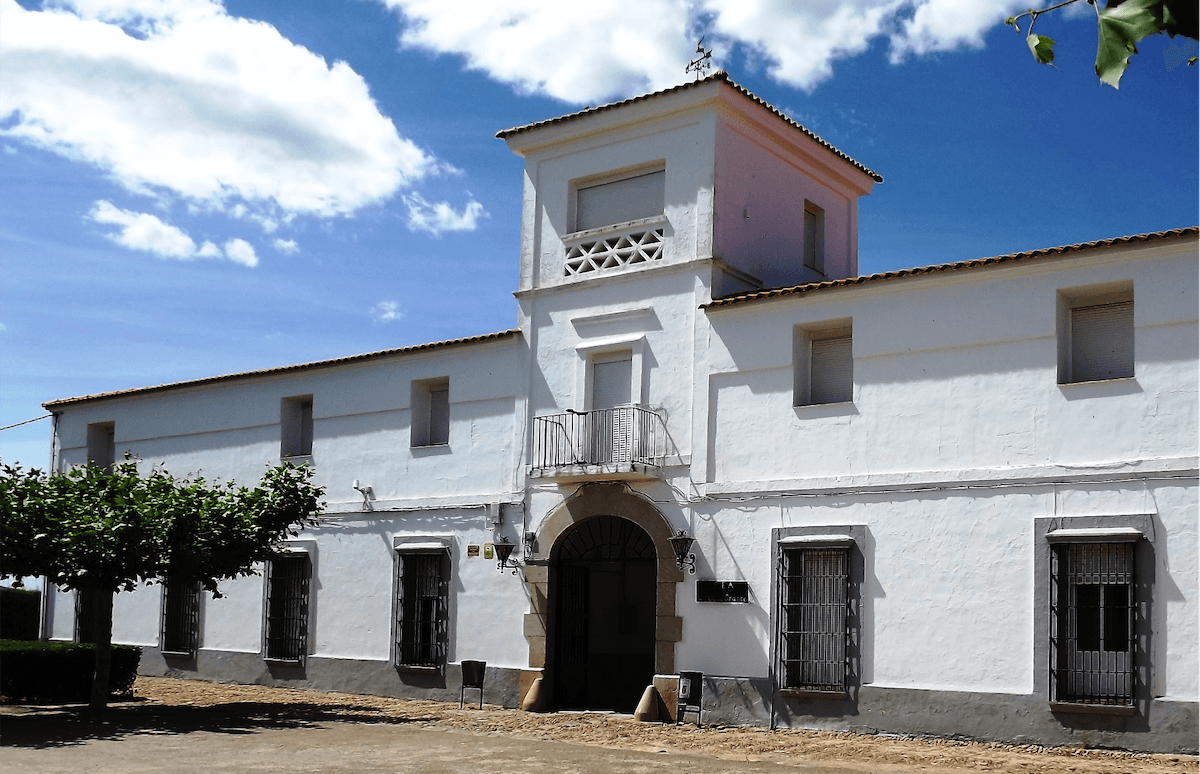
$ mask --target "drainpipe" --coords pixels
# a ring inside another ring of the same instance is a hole
[[[42,582],[41,601],[39,615],[39,641],[45,641],[49,639],[50,593],[50,585],[48,577],[44,575],[40,578]],[[58,431],[61,412],[51,412],[52,424],[49,475],[54,475],[57,471],[57,467],[59,459],[59,435]]]

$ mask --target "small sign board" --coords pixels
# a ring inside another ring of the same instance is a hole
[[[485,559],[493,559],[493,543],[485,543],[483,548],[484,552],[483,555]]]
[[[748,581],[741,581],[697,580],[696,585],[696,602],[724,603],[749,603]]]
[[[467,557],[478,557],[480,552],[480,546],[472,544],[467,546]]]

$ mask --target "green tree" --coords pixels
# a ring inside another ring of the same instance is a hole
[[[325,490],[310,483],[314,471],[287,463],[269,469],[254,489],[230,483],[212,485],[199,476],[179,479],[156,467],[143,476],[133,460],[107,468],[81,465],[57,476],[0,464],[0,578],[42,576],[62,588],[91,592],[98,601],[96,663],[90,708],[100,712],[107,703],[111,640],[113,594],[167,579],[200,585],[219,599],[219,581],[257,573],[254,566],[277,556],[284,539],[315,523]]]
[[[1095,9],[1099,33],[1095,71],[1101,81],[1117,89],[1132,55],[1137,53],[1136,44],[1148,36],[1164,32],[1173,37],[1180,35],[1193,39],[1198,39],[1198,8],[1196,0],[1108,0],[1102,8],[1098,0],[1082,0]],[[1067,0],[1041,9],[1033,9],[1007,19],[1006,24],[1021,32],[1020,21],[1028,16],[1029,22],[1024,32],[1027,44],[1036,61],[1049,65],[1054,62],[1054,40],[1047,36],[1034,33],[1033,29],[1038,17],[1076,3],[1081,0]],[[1195,64],[1197,58],[1193,56],[1188,64]]]

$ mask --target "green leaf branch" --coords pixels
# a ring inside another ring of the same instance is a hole
[[[1067,0],[1041,9],[1035,9],[1007,18],[1006,24],[1025,36],[1026,43],[1036,61],[1042,64],[1053,65],[1055,41],[1047,36],[1034,33],[1034,26],[1040,16],[1082,1],[1092,6],[1097,16],[1098,41],[1095,71],[1101,82],[1116,88],[1129,64],[1130,57],[1138,52],[1136,44],[1152,35],[1165,32],[1172,37],[1181,36],[1198,39],[1197,23],[1198,9],[1195,0],[1108,0],[1102,9],[1098,0]],[[1021,20],[1028,18],[1028,26],[1022,31]],[[1193,55],[1188,64],[1195,64],[1197,60]]]

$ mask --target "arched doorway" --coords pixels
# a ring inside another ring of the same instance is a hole
[[[550,555],[554,580],[551,591],[556,647],[554,662],[555,705],[561,709],[602,709],[628,713],[634,711],[645,687],[651,683],[655,670],[657,573],[657,555],[652,537],[635,522],[614,515],[597,515],[579,522],[563,533]]]

